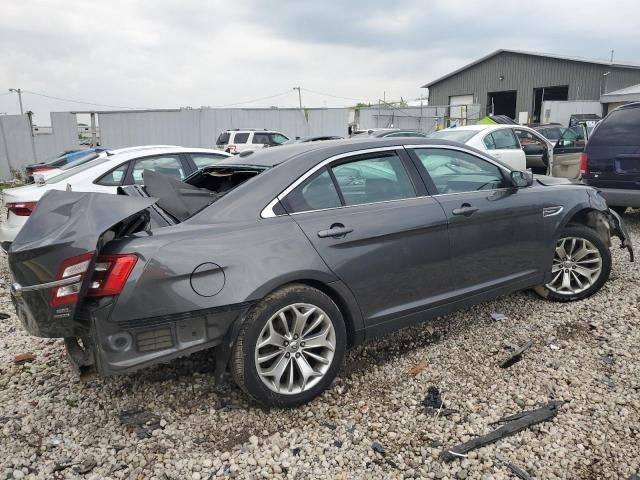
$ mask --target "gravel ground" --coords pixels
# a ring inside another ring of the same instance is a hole
[[[640,266],[629,263],[625,251],[615,249],[612,277],[601,293],[585,301],[570,305],[545,302],[530,292],[518,293],[367,344],[351,351],[334,387],[312,403],[296,410],[266,410],[249,402],[232,383],[217,389],[213,384],[213,356],[205,352],[133,375],[81,382],[66,361],[62,342],[26,336],[12,310],[5,282],[0,287],[0,309],[10,317],[0,322],[0,478],[121,478],[194,479],[219,478],[419,478],[490,479],[515,478],[504,462],[514,463],[536,479],[577,479],[626,478],[640,471],[640,321]],[[488,424],[504,416],[543,404],[553,398],[566,401],[555,418],[446,464],[437,458],[442,449],[497,428]],[[440,388],[446,408],[458,411],[435,418],[425,414],[421,403],[430,385]],[[520,362],[505,370],[497,366],[508,354],[505,344],[519,345],[533,339],[533,345]],[[640,250],[640,214],[637,210],[624,216],[636,246]],[[15,365],[14,355],[33,351],[35,360]],[[504,313],[506,320],[492,320],[491,312]],[[0,267],[7,272],[4,258]]]

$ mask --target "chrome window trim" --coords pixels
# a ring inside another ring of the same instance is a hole
[[[376,205],[390,203],[398,202],[417,199],[428,198],[432,198],[435,196],[425,195],[420,195],[422,196],[417,196],[399,199],[386,200],[377,202],[372,202],[364,203],[353,205],[347,205],[336,207],[318,209],[295,212],[287,214],[292,216],[302,214],[309,213],[313,213],[323,211],[338,210],[340,209],[351,208],[370,205]]]
[[[476,152],[472,152],[464,148],[450,145],[426,144],[411,144],[407,145],[380,147],[373,148],[342,153],[328,158],[313,167],[291,184],[264,207],[260,214],[263,219],[286,215],[287,214],[276,215],[273,210],[276,204],[281,200],[300,184],[316,172],[330,163],[340,159],[363,154],[387,151],[396,151],[404,149],[444,149],[457,151],[477,157],[488,162],[497,167],[508,176],[512,170],[498,163],[487,155]],[[354,205],[348,205],[323,209],[317,209],[291,213],[290,215],[343,208],[358,206],[400,201],[408,199],[395,199],[391,200]],[[434,197],[450,195],[457,195],[471,192],[458,192],[454,193],[411,197],[410,198]],[[485,192],[512,190],[508,186],[507,188],[479,190]]]

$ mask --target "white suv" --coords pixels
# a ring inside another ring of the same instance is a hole
[[[232,130],[226,130],[220,134],[216,142],[216,146],[220,149],[233,154],[239,153],[243,151],[252,150],[281,145],[289,140],[287,136],[279,132],[270,130],[244,129],[236,129]]]

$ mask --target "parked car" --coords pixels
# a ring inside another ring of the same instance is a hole
[[[512,124],[477,124],[445,129],[430,134],[428,138],[450,140],[466,144],[487,152],[513,169],[518,170],[524,170],[529,166],[539,166],[544,163],[543,157],[544,153],[537,150],[530,152],[531,159],[528,163],[527,156],[518,139],[515,129],[526,132],[534,138],[552,150],[552,145],[538,133],[528,127]],[[552,151],[547,153],[547,157],[552,155]]]
[[[598,125],[594,130],[581,157],[581,173],[584,182],[600,191],[610,205],[620,211],[624,211],[628,207],[640,207],[640,102],[624,105],[610,112]]]
[[[51,171],[57,171],[63,166],[73,162],[89,161],[98,157],[100,153],[106,150],[102,148],[90,148],[92,149],[75,150],[71,150],[58,154],[52,156],[42,162],[28,165],[25,167],[26,175],[26,183],[34,183],[34,173],[51,173]]]
[[[288,144],[303,143],[320,141],[337,140],[343,139],[343,137],[337,136],[310,136],[308,137],[297,137],[286,142],[283,144]]]
[[[409,137],[427,138],[427,134],[419,130],[407,129],[380,129],[372,132],[368,136],[379,138]]]
[[[623,223],[596,190],[579,183],[512,170],[482,150],[444,140],[395,138],[296,144],[244,154],[200,170],[181,183],[178,178],[144,171],[145,184],[124,186],[119,195],[51,190],[45,195],[7,252],[13,282],[11,290],[18,315],[29,333],[44,337],[63,337],[71,359],[80,371],[112,374],[128,372],[207,348],[216,348],[216,380],[220,380],[228,367],[241,389],[267,406],[294,406],[310,401],[330,385],[343,361],[346,349],[369,338],[532,286],[545,298],[562,302],[580,300],[596,293],[607,280],[611,269],[610,234],[634,253]]]
[[[3,201],[7,211],[7,217],[0,227],[0,243],[6,251],[7,242],[12,242],[27,220],[44,194],[50,190],[69,190],[83,192],[99,192],[116,194],[118,186],[142,183],[142,173],[144,169],[162,171],[182,179],[202,167],[216,163],[230,156],[229,154],[215,150],[193,148],[158,146],[147,146],[114,150],[108,155],[101,156],[49,178],[44,182],[3,190]]]
[[[555,145],[557,141],[561,138],[562,134],[566,128],[560,124],[533,124],[528,126],[536,131],[542,135],[548,140]]]
[[[250,129],[235,129],[233,130],[226,130],[220,134],[216,142],[216,146],[220,149],[228,153],[235,154],[244,151],[260,149],[267,147],[277,146],[286,143],[290,139],[285,135],[277,131]]]

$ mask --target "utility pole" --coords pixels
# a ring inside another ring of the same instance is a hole
[[[301,90],[301,87],[299,86],[295,87],[293,87],[293,90],[297,90],[298,91],[299,105],[300,110],[302,110]]]
[[[25,114],[24,113],[23,109],[22,96],[22,91],[20,88],[16,89],[12,88],[9,88],[9,91],[12,92],[16,92],[18,95],[20,110],[21,115]]]
[[[614,56],[614,51],[612,48],[611,53],[610,60],[610,64],[613,64]]]

